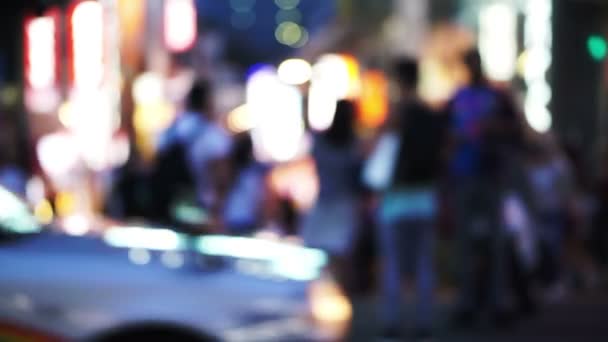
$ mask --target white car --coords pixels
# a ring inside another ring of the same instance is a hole
[[[334,284],[323,275],[326,255],[320,251],[278,241],[244,237],[214,236],[189,237],[170,230],[140,227],[111,227],[100,237],[79,237],[64,235],[41,228],[21,200],[0,187],[0,340],[35,341],[89,340],[96,341],[148,340],[307,341],[339,339],[350,317],[350,304]]]

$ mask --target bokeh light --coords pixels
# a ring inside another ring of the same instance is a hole
[[[338,98],[330,83],[326,82],[325,83],[313,82],[309,88],[308,105],[308,123],[311,128],[316,131],[323,131],[328,129],[332,124],[335,114]]]
[[[17,196],[1,187],[0,188],[0,227],[4,230],[8,230],[15,233],[25,234],[30,233],[39,232],[41,228],[39,224],[30,213],[28,208]]]
[[[175,232],[167,229],[139,227],[133,226],[116,226],[110,228],[104,233],[103,238],[110,245],[123,248],[136,248],[152,250],[167,251],[172,251],[181,250],[185,247],[185,242],[183,238]]]
[[[597,35],[593,35],[588,38],[587,43],[587,47],[590,54],[594,60],[599,61],[603,60],[607,56],[608,50],[606,39],[601,36]]]
[[[100,84],[104,76],[103,29],[103,9],[101,3],[94,1],[85,1],[79,3],[75,8],[71,17],[72,33],[73,55],[74,81],[76,87],[83,88],[95,87]]]
[[[47,199],[43,200],[35,206],[34,210],[34,214],[37,220],[42,224],[49,224],[53,221],[54,215],[53,209],[51,205]]]
[[[308,43],[309,39],[309,34],[307,30],[303,27],[299,27],[301,28],[301,35],[299,40],[293,44],[290,45],[290,47],[295,48],[300,48],[304,46]]]
[[[298,43],[302,39],[303,33],[303,28],[298,24],[294,22],[286,21],[288,22],[283,22],[278,25],[275,31],[275,37],[280,44],[289,45],[294,45]]]
[[[71,105],[70,101],[65,101],[67,102],[62,103],[58,109],[58,119],[59,121],[64,127],[69,128],[73,127],[72,105]]]
[[[328,279],[321,278],[321,279],[312,283],[310,288],[311,310],[313,317],[320,322],[326,324],[345,324],[352,318],[352,307],[347,297],[343,294],[338,285]]]
[[[55,199],[55,206],[57,215],[61,217],[65,217],[69,215],[73,214],[76,208],[76,199],[74,194],[70,192],[66,191],[61,191],[56,194]]]
[[[293,159],[303,152],[304,124],[302,116],[303,98],[299,89],[281,82],[275,69],[270,66],[257,68],[250,76],[247,82],[247,108],[255,123],[252,134],[256,156],[260,160],[284,162]]]
[[[49,16],[34,18],[26,24],[27,48],[27,72],[26,76],[30,86],[35,89],[44,88],[51,86],[55,83],[56,75],[56,40],[55,36],[56,32],[55,21],[53,17]]]
[[[164,17],[164,34],[165,42],[169,50],[176,52],[182,52],[187,50],[193,46],[197,37],[197,15],[194,0],[165,0]]]
[[[524,72],[524,79],[528,89],[524,102],[524,107],[526,119],[531,127],[538,132],[542,133],[546,132],[551,128],[552,122],[552,115],[549,109],[549,105],[551,100],[551,90],[547,75],[552,63],[552,43],[553,39],[552,24],[552,15],[553,5],[551,0],[539,0],[537,1],[527,2],[524,9],[525,19],[524,23],[525,29],[524,41],[526,52]]]
[[[490,79],[500,81],[508,81],[513,77],[516,68],[517,46],[517,14],[515,9],[510,5],[506,3],[494,3],[482,8],[479,14],[479,50],[482,57],[484,70]]]
[[[362,73],[361,84],[362,84],[361,95],[358,101],[359,117],[361,124],[366,127],[375,128],[384,123],[387,117],[389,109],[389,88],[388,81],[383,73],[378,70],[370,70]]]
[[[46,190],[45,185],[41,177],[37,176],[33,176],[33,177],[29,179],[26,185],[26,197],[29,204],[34,205],[45,199]]]
[[[254,118],[248,108],[247,104],[243,104],[229,112],[227,118],[227,125],[229,130],[234,133],[239,133],[251,130],[255,127],[255,122]]]
[[[161,257],[161,261],[166,267],[176,269],[174,268],[179,268],[183,266],[185,262],[185,259],[183,254],[178,252],[172,251],[167,251],[162,253]]]
[[[162,76],[153,72],[147,72],[140,75],[133,81],[132,94],[135,101],[140,104],[153,103],[163,100],[164,90],[164,82]]]
[[[287,84],[296,85],[300,85],[305,83],[309,81],[312,75],[312,68],[310,64],[306,60],[300,59],[289,59],[282,62],[279,66],[278,71],[278,75],[281,81]]]
[[[74,236],[84,236],[90,231],[91,227],[91,223],[89,218],[84,214],[77,213],[79,214],[74,214],[69,216],[64,219],[62,223],[62,227],[67,234]]]
[[[151,256],[150,252],[145,249],[141,249],[137,248],[135,249],[130,249],[128,253],[129,260],[134,264],[137,265],[144,265],[148,264],[151,260]]]
[[[79,159],[79,154],[78,145],[71,135],[64,133],[56,133],[44,136],[39,141],[37,145],[37,156],[41,166],[45,173],[53,178],[56,177],[65,177],[77,166]]]

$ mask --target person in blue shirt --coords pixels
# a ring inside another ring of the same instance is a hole
[[[254,159],[252,139],[249,133],[245,132],[236,137],[231,156],[232,180],[223,208],[223,223],[226,228],[231,234],[243,235],[251,234],[264,225],[267,218],[267,207],[269,195],[269,190],[267,184],[267,178],[270,167]]]
[[[456,93],[447,106],[447,114],[450,120],[451,154],[449,166],[449,175],[454,198],[455,220],[457,233],[458,265],[459,269],[460,291],[455,318],[457,324],[472,324],[484,308],[488,308],[493,320],[497,323],[504,323],[507,318],[507,291],[508,287],[507,260],[508,237],[502,218],[502,206],[505,193],[513,189],[513,181],[522,163],[518,152],[522,138],[520,122],[508,96],[490,85],[483,75],[481,59],[478,50],[471,50],[463,58],[469,72],[470,82]]]

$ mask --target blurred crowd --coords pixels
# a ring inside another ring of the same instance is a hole
[[[338,101],[333,122],[326,131],[314,133],[310,156],[314,163],[320,189],[315,204],[307,211],[298,210],[292,201],[270,187],[269,176],[274,165],[257,160],[249,133],[229,134],[212,109],[213,85],[204,81],[195,82],[187,98],[185,109],[159,138],[156,159],[151,163],[133,154],[125,165],[113,173],[113,185],[105,204],[105,214],[120,220],[136,218],[185,230],[250,235],[261,229],[271,229],[279,234],[299,236],[305,245],[326,251],[331,257],[330,270],[352,297],[375,288],[381,293],[379,312],[384,335],[397,336],[403,331],[400,305],[404,279],[412,279],[416,295],[415,334],[430,335],[436,322],[437,293],[447,288],[455,288],[453,323],[459,327],[472,327],[483,321],[499,325],[538,311],[542,304],[562,300],[574,289],[599,286],[608,260],[608,169],[608,157],[604,161],[601,176],[594,180],[585,169],[576,148],[561,141],[551,133],[539,134],[530,130],[511,93],[485,81],[478,51],[469,51],[463,58],[470,80],[440,109],[428,106],[417,95],[419,69],[416,59],[400,58],[387,72],[400,90],[387,122],[373,137],[361,138],[356,125],[357,106],[349,100]],[[0,183],[21,188],[18,172],[4,159],[0,169]]]

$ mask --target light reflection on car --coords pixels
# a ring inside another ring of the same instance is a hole
[[[328,257],[321,251],[274,239],[212,235],[199,236],[182,234],[166,228],[115,225],[103,230],[100,236],[74,236],[58,233],[59,229],[45,229],[37,223],[24,201],[0,187],[0,340],[7,338],[29,340],[120,340],[153,336],[165,336],[169,339],[188,336],[202,340],[256,341],[291,340],[336,340],[343,334],[351,314],[350,304],[332,280],[323,272]]]

